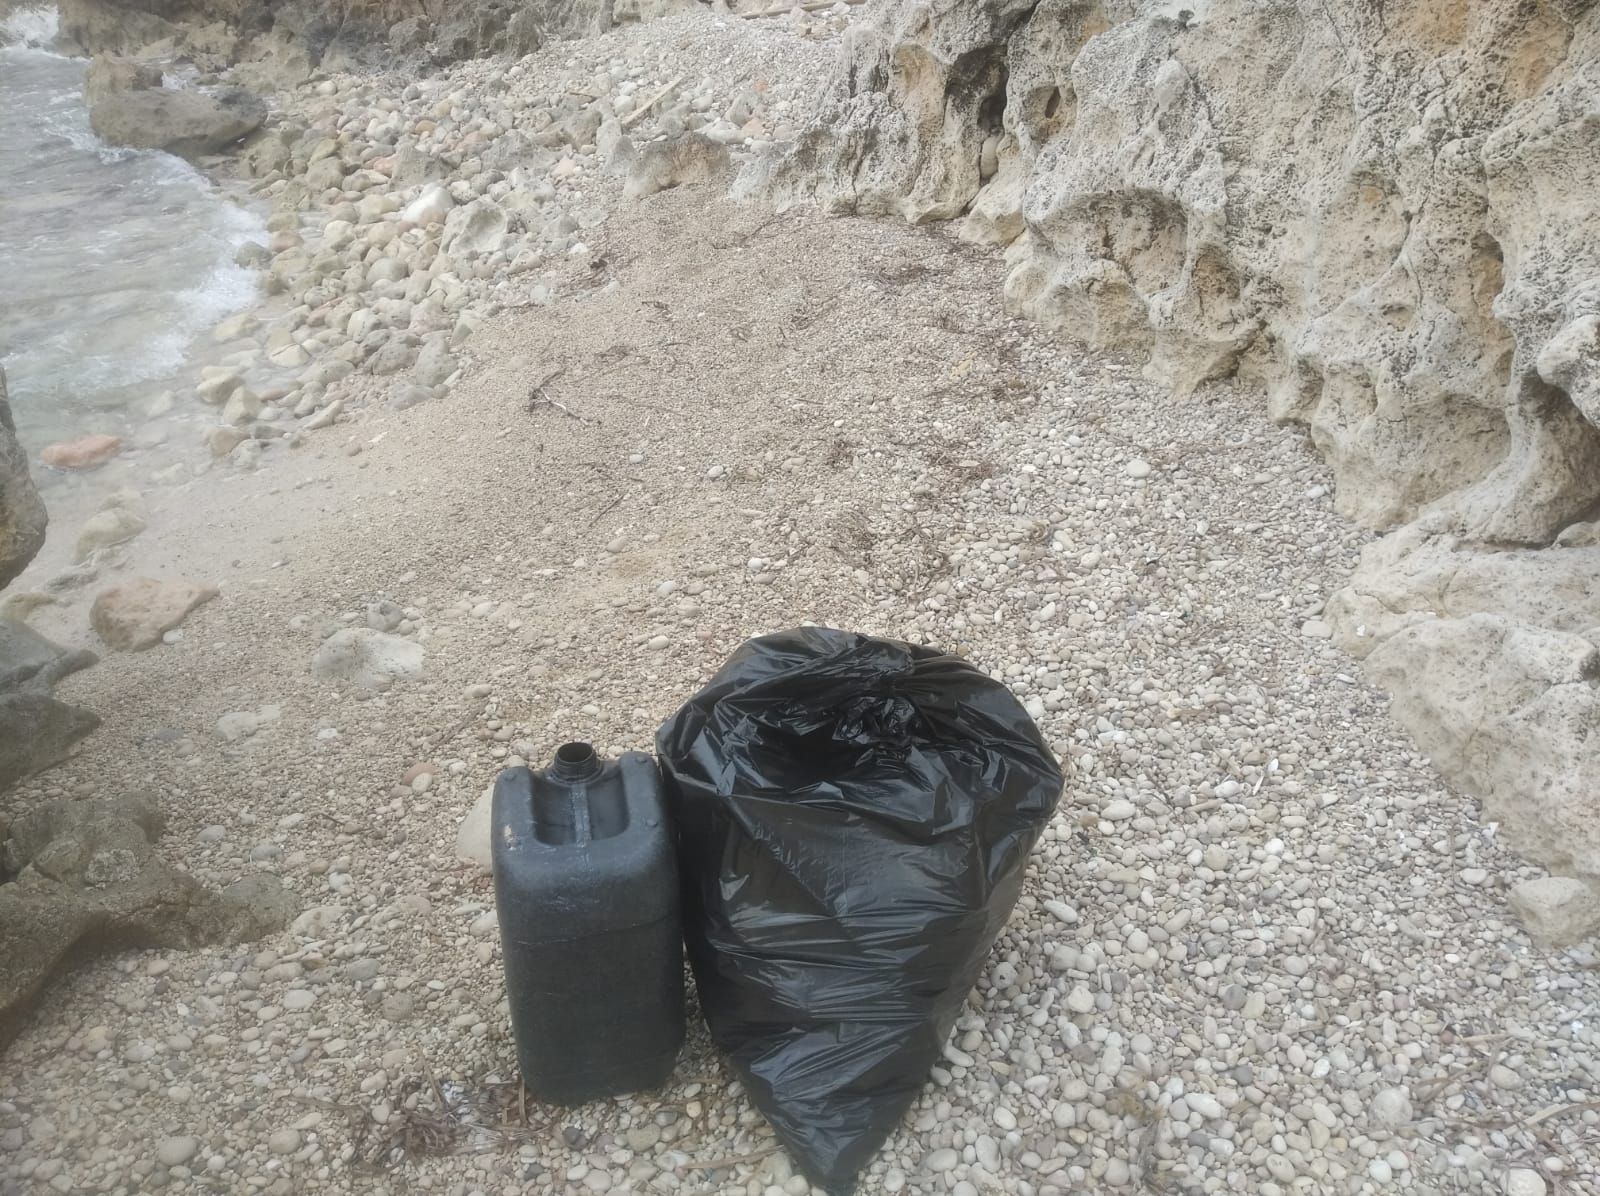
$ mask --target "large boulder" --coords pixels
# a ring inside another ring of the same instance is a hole
[[[93,59],[85,74],[83,87],[85,102],[92,109],[130,91],[161,88],[165,73],[155,64],[104,54]]]
[[[293,914],[296,903],[274,878],[248,877],[217,894],[205,890],[193,877],[161,861],[152,847],[165,826],[153,797],[137,792],[113,801],[49,802],[12,820],[0,841],[0,899],[0,1050],[14,1038],[46,983],[74,959],[92,950],[140,947],[182,947],[247,941],[282,928]]]
[[[1510,846],[1556,871],[1592,882],[1600,893],[1600,700],[1600,624],[1583,635],[1529,626],[1501,615],[1480,613],[1458,618],[1433,618],[1393,633],[1375,647],[1365,661],[1368,674],[1394,694],[1392,712],[1451,784],[1481,799],[1484,818],[1498,822]]]
[[[62,677],[97,662],[93,652],[64,650],[22,623],[0,617],[0,790],[65,758],[75,744],[100,724],[94,712],[65,703],[52,695],[51,687]]]
[[[4,370],[0,367],[0,588],[4,587],[24,569],[43,545],[48,521],[47,513],[34,485],[30,471],[28,456],[17,441],[8,396]]]
[[[139,66],[114,61],[93,65],[86,79],[85,92],[93,132],[107,143],[134,148],[161,150],[191,159],[219,152],[237,143],[261,126],[268,112],[261,100],[239,88],[173,90],[159,86],[159,75]]]

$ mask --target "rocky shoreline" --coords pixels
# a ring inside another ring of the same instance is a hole
[[[260,302],[220,322],[197,349],[189,383],[149,401],[140,446],[160,445],[168,463],[145,473],[156,488],[182,487],[211,466],[251,470],[337,425],[348,431],[369,406],[399,410],[445,396],[461,376],[473,332],[500,311],[555,303],[567,259],[580,257],[617,204],[685,183],[723,176],[796,133],[788,114],[829,57],[819,46],[843,29],[849,5],[789,22],[782,35],[819,48],[809,73],[791,52],[776,62],[762,25],[729,17],[714,27],[733,36],[735,70],[709,52],[667,76],[625,35],[582,43],[558,80],[536,80],[500,58],[450,63],[419,82],[396,85],[391,74],[321,73],[257,100],[233,85],[234,68],[197,76],[172,56],[181,46],[186,63],[197,53],[193,29],[148,44],[112,39],[137,56],[96,58],[84,89],[97,129],[115,143],[165,147],[191,159],[236,201],[268,205],[266,244],[245,244],[237,261],[262,273]],[[56,576],[8,597],[14,612],[84,585],[99,553],[122,554],[147,525],[146,500],[121,487],[94,487],[92,477],[70,512],[81,524],[71,558],[46,554]],[[47,464],[84,475],[131,446],[101,435],[42,448]],[[661,39],[681,39],[707,18],[695,11],[659,26]],[[65,44],[106,44],[65,23]]]

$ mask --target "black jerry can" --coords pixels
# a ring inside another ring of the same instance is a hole
[[[536,1100],[574,1104],[661,1086],[672,1072],[684,1035],[683,967],[676,859],[655,760],[639,752],[602,762],[587,743],[567,743],[546,770],[508,769],[497,778],[492,804],[492,866],[512,1027],[524,1083]]]

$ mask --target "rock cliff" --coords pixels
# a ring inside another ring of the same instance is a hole
[[[1337,632],[1395,697],[1395,713],[1452,783],[1481,797],[1517,847],[1544,864],[1600,884],[1600,524],[1600,416],[1600,40],[1600,6],[1582,0],[892,0],[846,41],[825,114],[789,153],[747,169],[738,188],[778,200],[922,220],[960,220],[963,237],[1006,247],[1009,307],[1095,345],[1146,351],[1147,373],[1182,397],[1212,378],[1236,377],[1258,384],[1271,418],[1303,425],[1336,474],[1338,506],[1347,517],[1386,532],[1329,610]]]
[[[416,0],[354,0],[336,5],[317,0],[60,0],[62,43],[86,54],[131,54],[153,46],[179,50],[212,67],[240,63],[266,64],[268,81],[294,80],[318,68],[334,69],[364,65],[391,67],[408,58],[448,61],[490,53],[528,54],[548,41],[606,30],[614,25],[692,6],[697,0],[445,0],[441,3],[420,3]]]

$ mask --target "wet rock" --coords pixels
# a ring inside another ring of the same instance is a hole
[[[111,101],[119,95],[130,91],[161,88],[164,74],[158,65],[110,55],[98,55],[92,60],[84,78],[84,99],[90,107]]]
[[[76,544],[75,560],[83,562],[96,551],[122,543],[135,537],[146,529],[147,523],[140,513],[126,506],[113,506],[92,516],[81,526]]]
[[[91,625],[107,646],[120,651],[138,651],[152,647],[161,642],[164,633],[178,626],[192,610],[217,596],[220,591],[213,585],[179,581],[163,581],[147,578],[135,578],[102,592],[95,600],[90,613]]]
[[[60,701],[51,695],[51,687],[62,677],[97,662],[93,653],[62,649],[23,624],[0,619],[0,790],[65,758],[74,744],[99,726],[99,718],[90,711]]]
[[[4,370],[0,368],[0,587],[5,586],[23,570],[43,545],[48,519],[45,508],[34,487],[26,454],[17,441],[9,403]]]
[[[98,137],[111,144],[140,149],[158,149],[191,159],[218,152],[242,140],[261,125],[268,114],[263,102],[240,88],[224,88],[209,92],[191,89],[178,90],[152,85],[150,71],[113,64],[91,73],[91,85],[85,85],[91,126]]]
[[[44,464],[53,468],[68,470],[87,470],[99,467],[117,455],[124,445],[120,437],[104,434],[94,434],[71,441],[54,443],[45,447],[41,452],[40,457]]]

